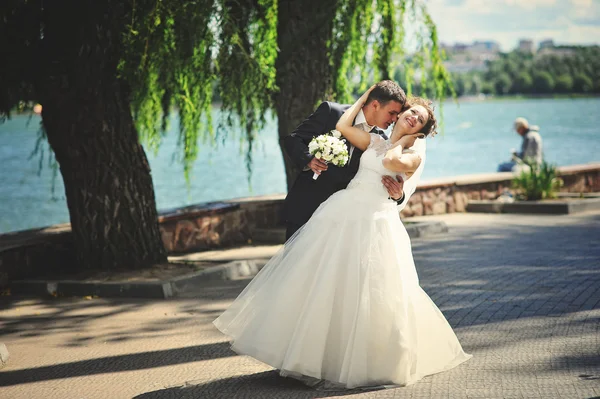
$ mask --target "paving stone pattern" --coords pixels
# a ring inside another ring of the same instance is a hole
[[[272,369],[250,358],[238,356],[230,350],[226,340],[210,323],[242,290],[248,280],[212,283],[198,288],[198,292],[186,298],[165,301],[85,299],[60,299],[52,300],[3,298],[0,302],[1,337],[11,353],[11,360],[0,372],[0,398],[131,398],[148,399],[171,398],[328,398],[600,398],[600,212],[572,216],[476,215],[466,214],[442,215],[434,219],[445,221],[451,229],[448,234],[414,240],[413,249],[422,285],[447,317],[466,350],[475,356],[470,361],[450,371],[428,377],[409,387],[375,391],[317,392],[289,379],[279,377]]]

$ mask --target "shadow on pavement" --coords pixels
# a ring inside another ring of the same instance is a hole
[[[489,228],[481,225],[451,229],[447,235],[413,241],[413,251],[421,285],[439,307],[457,333],[467,352],[487,354],[474,358],[466,367],[485,367],[495,370],[509,362],[515,373],[524,371],[518,367],[532,364],[514,360],[511,348],[524,348],[524,355],[531,355],[546,377],[567,378],[564,370],[576,371],[581,383],[598,383],[600,360],[596,339],[600,320],[600,216],[587,219],[583,218],[575,225],[562,223],[559,217],[555,218],[557,225],[504,225],[490,223]],[[94,359],[0,373],[0,386],[6,386],[89,375],[144,369],[236,356],[229,348],[228,342]],[[1,318],[3,333],[22,334],[26,336],[44,336],[70,329],[84,332],[85,323],[123,313],[140,311],[156,302],[125,300],[71,301],[64,299],[47,302],[42,300],[24,302],[21,306],[46,306],[46,312],[39,316]],[[170,387],[136,396],[139,398],[253,398],[259,390],[262,398],[315,398],[357,394],[357,391],[331,392],[314,391],[294,380],[281,377],[274,371],[204,382],[189,382],[182,386]],[[145,333],[172,333],[175,325],[200,321],[209,325],[244,288],[249,280],[219,281],[203,286],[177,305],[176,314],[152,319],[140,328],[122,329],[113,335],[100,338],[132,339]],[[18,301],[0,301],[0,308],[11,309]],[[535,342],[543,342],[545,346],[536,346]],[[547,352],[550,347],[557,353]]]
[[[236,355],[230,348],[228,343],[210,344],[180,348],[106,357],[41,367],[10,371],[0,372],[0,386],[8,386],[49,380],[53,380],[92,375],[153,368],[227,357]]]
[[[0,311],[7,310],[7,313],[0,313],[0,323],[2,327],[2,335],[11,335],[26,338],[44,337],[65,332],[77,337],[64,341],[64,347],[78,347],[93,340],[105,342],[121,342],[144,338],[164,338],[171,335],[174,327],[188,324],[197,324],[205,319],[215,319],[225,310],[226,305],[207,308],[205,304],[220,301],[229,301],[235,298],[250,280],[237,280],[235,281],[218,281],[204,285],[198,285],[197,291],[186,298],[175,298],[179,302],[176,314],[156,313],[156,318],[143,320],[142,325],[135,323],[109,332],[104,330],[90,329],[91,325],[96,325],[104,320],[112,321],[117,317],[152,311],[158,305],[167,304],[169,300],[121,298],[94,298],[90,300],[79,298],[32,298],[16,296],[12,297],[0,297]]]
[[[338,397],[368,392],[364,390],[328,391],[317,391],[291,378],[286,378],[279,376],[278,372],[274,370],[248,375],[243,375],[204,383],[187,382],[185,385],[167,388],[142,394],[134,397],[134,399],[188,399],[207,398],[216,399],[225,398],[229,399],[242,398],[279,399],[283,398],[296,399]]]

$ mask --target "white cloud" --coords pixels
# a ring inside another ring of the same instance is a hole
[[[459,42],[470,43],[476,40],[491,40],[499,42],[503,51],[508,51],[516,47],[520,39],[531,39],[536,42],[547,39],[552,39],[558,44],[600,44],[600,1],[583,0],[431,0],[427,2],[427,7],[437,25],[441,41],[449,44]]]
[[[596,24],[600,24],[600,2],[594,2],[591,0],[571,0],[572,5],[569,9],[569,14],[576,18],[589,19],[595,19]]]
[[[535,9],[539,7],[548,7],[556,5],[556,0],[529,0],[525,1],[519,0],[504,0],[504,6],[512,7],[514,6],[530,10]]]
[[[506,10],[506,8],[521,8],[531,10],[541,7],[551,7],[556,5],[557,0],[464,0],[460,1],[442,0],[429,0],[427,3],[429,10],[433,7],[438,7],[459,9],[462,13],[479,14],[483,14],[487,15],[492,14]],[[571,0],[577,2],[585,2],[589,0]]]
[[[592,5],[592,0],[571,0],[571,3],[578,7],[591,7]]]
[[[442,9],[447,12],[461,14],[465,13],[476,14],[492,14],[499,4],[496,2],[492,2],[484,0],[465,0],[458,2],[450,2],[447,0],[431,0],[427,2],[427,7],[430,12],[434,11],[436,9]]]

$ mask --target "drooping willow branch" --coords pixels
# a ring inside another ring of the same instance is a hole
[[[141,140],[152,150],[158,150],[163,135],[168,129],[173,111],[179,115],[179,153],[187,180],[202,143],[216,143],[212,104],[219,100],[224,138],[234,131],[241,131],[240,139],[246,150],[246,165],[250,176],[255,135],[264,125],[266,114],[274,110],[277,70],[277,25],[293,23],[293,15],[286,15],[289,21],[278,20],[278,0],[130,0],[127,14],[122,23],[122,53],[118,74],[131,93],[131,108]],[[349,103],[353,96],[377,80],[391,78],[395,69],[401,66],[404,72],[405,90],[410,94],[418,82],[422,93],[438,99],[454,93],[450,77],[444,66],[436,27],[423,3],[418,0],[336,0],[321,5],[334,21],[329,49],[329,64],[332,80],[322,93],[323,98]],[[15,25],[0,25],[6,37],[0,35],[0,45],[18,53],[16,57],[31,58],[43,25],[40,1],[23,2],[14,1],[3,11]],[[31,88],[31,71],[7,68],[9,63],[3,70],[3,90],[0,99],[0,114],[4,115],[21,101],[36,101]],[[310,84],[311,76],[306,76],[301,84]],[[23,16],[22,20],[14,17],[15,13]]]

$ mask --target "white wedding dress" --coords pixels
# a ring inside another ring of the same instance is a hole
[[[469,359],[444,316],[420,286],[412,255],[410,239],[399,217],[396,203],[388,198],[388,193],[381,181],[382,175],[397,174],[384,168],[381,161],[391,143],[372,133],[371,144],[362,156],[358,173],[346,189],[334,194],[318,208],[312,217],[262,269],[227,310],[213,324],[232,339],[232,349],[279,369],[282,375],[295,377],[321,388],[347,388],[411,384],[425,376],[450,369]]]

